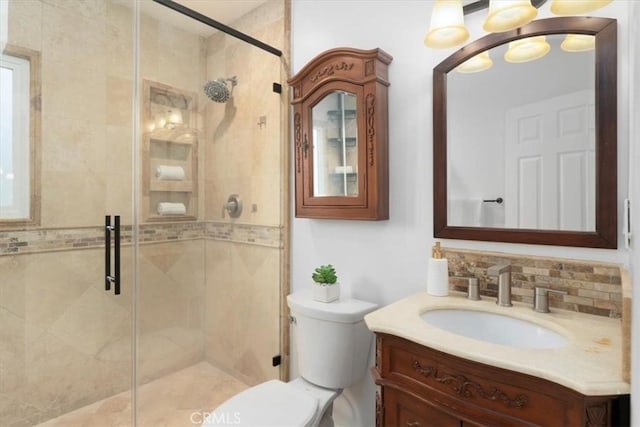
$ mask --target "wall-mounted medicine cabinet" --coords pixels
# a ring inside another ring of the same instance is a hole
[[[388,199],[389,194],[388,175],[388,66],[393,58],[380,49],[362,50],[347,48],[337,48],[322,53],[312,60],[295,76],[289,80],[293,93],[294,155],[296,207],[296,217],[313,218],[366,220],[384,220],[389,218]]]

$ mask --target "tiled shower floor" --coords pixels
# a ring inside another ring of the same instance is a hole
[[[245,384],[205,362],[202,362],[151,382],[140,387],[138,394],[138,427],[182,427],[199,426],[206,413],[230,397],[247,388]],[[38,427],[131,427],[131,392],[124,392],[37,425]]]

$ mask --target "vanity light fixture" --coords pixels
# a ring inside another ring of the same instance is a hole
[[[538,10],[532,5],[530,0],[490,0],[489,7],[489,12],[483,24],[483,29],[488,32],[506,32],[518,28],[531,22],[538,15]]]
[[[432,12],[430,27],[424,40],[425,46],[433,48],[450,48],[464,43],[469,37],[469,32],[464,24],[464,15],[488,7],[488,14],[483,24],[483,30],[494,33],[510,31],[521,27],[529,23],[537,17],[538,9],[547,0],[477,0],[463,7],[461,0],[435,0]],[[614,0],[553,0],[550,7],[551,12],[557,15],[578,15],[602,8]],[[564,50],[575,52],[579,50],[569,48]],[[581,43],[586,43],[586,38]],[[578,43],[576,40],[570,43]]]
[[[463,9],[461,0],[436,0],[432,12],[430,27],[428,32],[424,39],[424,44],[429,47],[434,48],[449,48],[463,43],[469,38],[469,33],[464,24],[464,20]]]
[[[612,0],[553,0],[550,7],[551,12],[557,15],[574,15],[581,14],[593,11],[603,7],[614,1]]]
[[[489,51],[484,51],[459,65],[455,70],[461,73],[474,73],[484,71],[492,67],[493,62],[489,55]]]
[[[595,38],[593,35],[577,34],[567,34],[561,45],[562,50],[569,52],[582,52],[589,51],[595,49]]]
[[[551,48],[545,36],[535,36],[517,40],[510,42],[508,51],[505,53],[504,58],[507,62],[514,63],[522,63],[532,61],[541,58],[549,52]]]

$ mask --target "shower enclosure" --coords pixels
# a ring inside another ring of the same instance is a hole
[[[278,50],[285,47],[285,3],[277,0],[242,2],[248,8],[217,29],[210,26],[215,11],[187,16],[183,7],[167,0],[1,0],[0,5],[1,90],[0,121],[2,140],[0,147],[0,426],[60,425],[197,425],[217,404],[248,386],[281,376],[281,310],[284,293],[285,177],[286,163],[283,135],[286,101],[280,91],[286,69]]]

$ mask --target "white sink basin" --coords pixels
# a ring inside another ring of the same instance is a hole
[[[457,309],[438,309],[425,312],[421,316],[426,323],[449,332],[482,341],[515,347],[544,349],[565,347],[569,341],[561,335],[547,328],[532,322],[502,315],[487,312]]]

